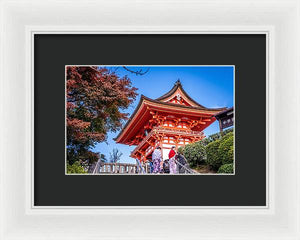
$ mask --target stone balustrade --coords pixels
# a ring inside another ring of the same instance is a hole
[[[94,174],[136,174],[140,173],[141,171],[140,167],[136,164],[118,163],[101,163],[98,168],[95,172]],[[145,172],[149,172],[149,167],[147,163],[143,168]]]

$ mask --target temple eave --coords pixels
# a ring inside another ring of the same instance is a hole
[[[177,117],[179,115],[183,115],[187,118],[191,118],[192,119],[201,117],[208,118],[212,119],[215,114],[227,108],[217,109],[209,109],[209,110],[183,106],[174,104],[164,104],[152,102],[145,100],[138,106],[139,107],[135,110],[135,114],[132,116],[130,118],[123,129],[120,133],[118,137],[115,139],[117,143],[124,143],[124,136],[128,136],[133,131],[132,127],[136,128],[137,127],[142,127],[143,123],[140,122],[146,122],[151,114],[151,112],[162,112],[165,114],[173,115]]]

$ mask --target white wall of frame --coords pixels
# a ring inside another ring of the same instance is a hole
[[[300,182],[299,145],[299,111],[300,107],[299,90],[299,30],[299,1],[269,0],[185,0],[114,0],[110,1],[94,0],[35,1],[31,0],[1,0],[0,30],[1,36],[0,61],[0,125],[1,131],[0,154],[0,202],[0,239],[149,239],[215,239],[300,240],[299,201]],[[268,35],[267,113],[268,184],[268,207],[264,208],[241,207],[237,208],[216,207],[182,208],[81,208],[72,207],[46,208],[32,207],[32,159],[33,155],[32,136],[33,125],[32,90],[32,36],[33,32],[44,33],[167,33],[264,33]]]

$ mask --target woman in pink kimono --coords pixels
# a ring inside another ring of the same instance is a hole
[[[153,169],[153,173],[160,173],[161,167],[160,167],[162,159],[161,150],[160,146],[159,148],[158,146],[154,151],[152,155]]]

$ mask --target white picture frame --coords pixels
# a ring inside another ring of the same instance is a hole
[[[267,239],[300,240],[300,203],[299,198],[300,188],[299,141],[300,137],[298,124],[300,104],[299,92],[299,1],[256,0],[192,1],[161,0],[85,1],[81,0],[73,1],[14,1],[2,0],[1,5],[1,27],[0,72],[1,76],[0,95],[1,112],[0,187],[1,194],[0,239],[166,239],[248,239],[263,240]],[[267,161],[268,203],[267,207],[203,207],[195,208],[109,207],[34,207],[32,201],[33,123],[33,92],[32,37],[33,33],[85,33],[89,34],[100,33],[200,33],[205,34],[234,33],[266,33],[268,37],[267,96]]]

